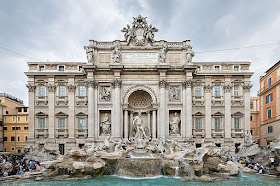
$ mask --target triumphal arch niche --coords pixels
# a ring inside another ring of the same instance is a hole
[[[250,78],[253,73],[249,71],[250,62],[193,62],[194,53],[189,40],[178,42],[169,42],[156,39],[156,35],[159,30],[156,26],[148,23],[147,18],[140,15],[132,19],[132,24],[128,24],[122,30],[125,39],[106,42],[101,42],[90,40],[89,45],[84,47],[87,55],[87,62],[46,62],[42,63],[34,62],[28,63],[30,69],[26,73],[28,77],[30,124],[29,129],[29,141],[57,148],[59,147],[69,149],[74,146],[81,146],[85,144],[100,143],[110,136],[113,140],[127,139],[142,141],[163,138],[176,139],[181,143],[189,139],[194,140],[197,146],[207,142],[213,142],[220,146],[233,149],[244,142],[244,134],[250,130]]]

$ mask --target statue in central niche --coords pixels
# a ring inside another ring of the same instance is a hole
[[[135,134],[134,138],[136,139],[140,139],[147,138],[146,132],[145,131],[145,127],[143,125],[143,121],[141,117],[141,112],[138,112],[138,115],[134,117],[133,122],[134,130]]]

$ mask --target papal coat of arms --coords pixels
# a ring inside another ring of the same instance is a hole
[[[127,42],[127,46],[128,45],[131,43],[132,43],[137,46],[141,46],[146,45],[150,42],[151,46],[154,41],[154,32],[156,32],[159,30],[151,25],[148,25],[147,20],[146,22],[146,17],[142,17],[140,14],[137,18],[133,17],[133,20],[132,27],[131,27],[128,25],[121,30],[123,33],[124,31],[124,36]]]

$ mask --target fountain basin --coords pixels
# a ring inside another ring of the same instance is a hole
[[[116,175],[126,177],[133,177],[137,178],[142,177],[154,177],[160,175],[162,175],[161,170],[161,165],[162,159],[160,158],[120,158],[117,160]]]

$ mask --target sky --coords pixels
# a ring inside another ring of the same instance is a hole
[[[195,53],[194,62],[213,61],[248,61],[252,62],[250,69],[254,74],[251,79],[253,86],[251,90],[251,95],[256,96],[259,89],[259,76],[264,74],[267,69],[280,60],[280,19],[280,0],[225,0],[126,0],[104,0],[100,1],[94,0],[81,0],[77,1],[71,0],[12,0],[6,1],[0,0],[0,92],[6,92],[24,101],[25,105],[28,105],[28,92],[25,86],[27,79],[24,72],[28,70],[27,62],[34,61],[69,61],[74,62],[87,60],[83,46],[88,45],[88,40],[106,41],[123,40],[123,34],[120,30],[128,24],[132,24],[132,18],[140,14],[147,18],[148,22],[160,30],[155,35],[155,40],[178,41],[191,40],[191,44]],[[223,49],[241,48],[237,50],[225,50]]]

